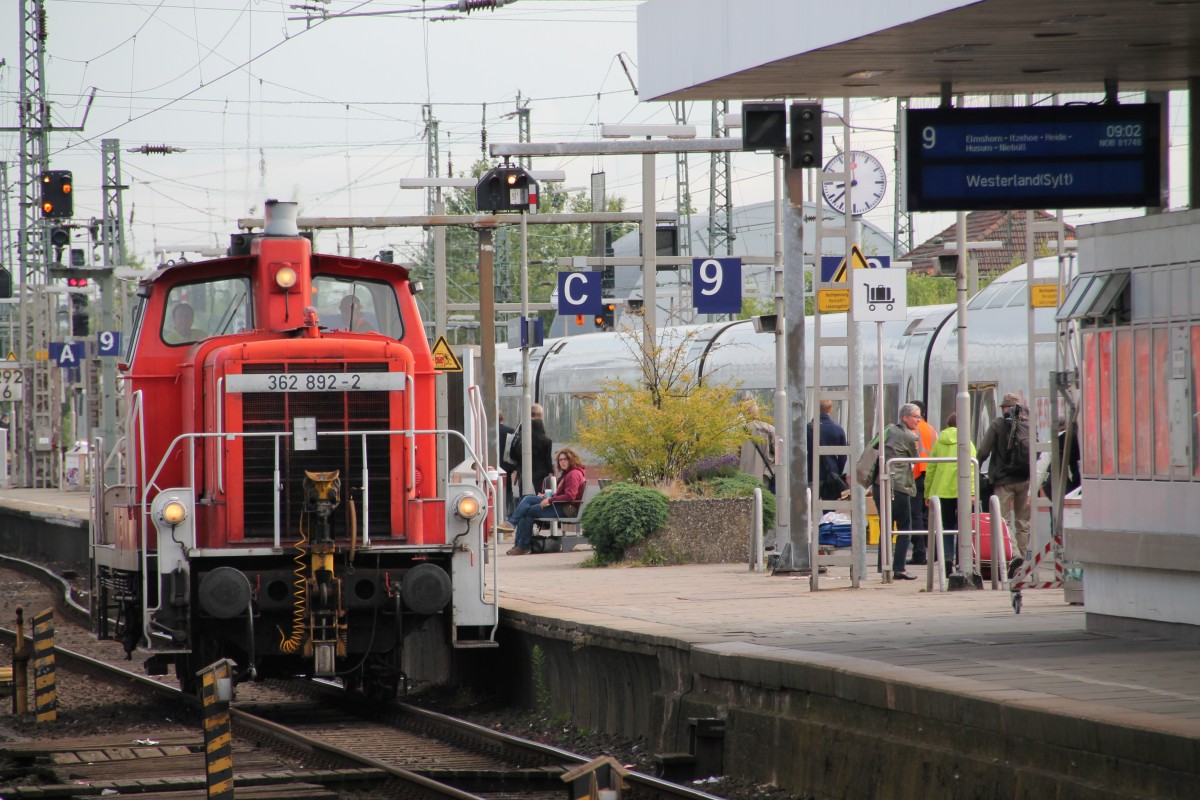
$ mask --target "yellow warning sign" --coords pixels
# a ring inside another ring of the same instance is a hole
[[[1058,286],[1055,282],[1045,284],[1035,284],[1031,286],[1031,305],[1035,308],[1057,308],[1059,303],[1058,292]]]
[[[852,268],[870,268],[867,261],[858,244],[852,245],[850,254],[844,258],[835,271],[832,280],[834,282],[844,283],[848,281],[847,265],[849,263]],[[847,300],[847,306],[845,310],[849,310],[848,299]]]
[[[851,306],[850,289],[820,289],[818,293],[818,310],[822,313],[835,313],[848,312]]]
[[[432,352],[435,369],[444,372],[462,372],[462,363],[453,352],[444,336],[439,336],[433,348]]]
[[[10,351],[6,359],[8,361],[18,361],[17,357],[14,351]]]

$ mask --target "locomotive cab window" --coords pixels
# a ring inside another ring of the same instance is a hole
[[[188,345],[205,338],[247,331],[249,327],[249,280],[243,276],[178,285],[170,289],[167,296],[162,326],[162,340],[169,345]]]
[[[378,332],[394,339],[403,339],[404,331],[396,296],[392,285],[384,281],[344,278],[321,274],[313,279],[313,295],[323,327],[332,330],[342,330],[354,332]]]

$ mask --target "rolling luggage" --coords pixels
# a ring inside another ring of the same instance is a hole
[[[990,514],[975,514],[974,518],[979,534],[980,563],[981,573],[986,577],[990,577],[992,532]],[[1006,520],[1001,517],[1001,534],[1003,538],[1003,545],[1001,563],[1003,570],[1012,557],[1012,542]]]

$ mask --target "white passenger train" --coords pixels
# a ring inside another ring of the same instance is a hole
[[[1028,385],[1028,286],[1026,266],[1022,265],[997,278],[969,301],[967,316],[972,439],[977,440],[998,412],[1000,398],[1008,391],[1032,398]],[[576,430],[587,402],[601,391],[604,382],[616,379],[635,383],[641,376],[636,349],[628,337],[640,335],[640,329],[624,333],[597,333],[551,340],[531,352],[530,367],[533,400],[544,406],[547,432],[558,445],[577,442]],[[939,429],[953,410],[957,387],[957,313],[954,304],[909,308],[907,320],[883,323],[884,397],[885,420],[895,421],[901,403],[916,399],[926,401],[928,419]],[[763,408],[772,407],[776,375],[774,334],[756,333],[750,320],[741,320],[664,329],[667,339],[693,330],[691,357],[702,380],[736,383],[744,394],[756,397]],[[522,392],[520,350],[498,351],[497,362],[499,404],[509,420],[519,419]],[[873,435],[878,367],[875,323],[864,323],[860,329],[867,438]],[[845,389],[848,376],[846,347],[830,347],[822,351],[822,370],[827,389]],[[1045,389],[1056,366],[1056,344],[1040,341],[1035,352],[1037,386]],[[812,410],[813,317],[806,318],[806,408]],[[1043,396],[1030,416],[1044,442],[1050,429],[1050,401]],[[1060,267],[1056,256],[1035,261],[1035,280],[1057,278]],[[845,335],[845,314],[829,314],[821,318],[824,336]],[[1035,332],[1055,332],[1054,308],[1034,309]],[[847,409],[838,407],[833,415],[845,423]],[[833,384],[830,376],[844,376]]]

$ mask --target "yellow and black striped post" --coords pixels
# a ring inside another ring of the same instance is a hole
[[[234,782],[231,725],[229,708],[232,697],[232,673],[235,663],[228,659],[222,659],[199,671],[206,758],[207,797],[211,800],[234,800]]]
[[[34,655],[33,664],[36,719],[37,723],[55,721],[57,717],[56,671],[54,650],[55,644],[54,617],[52,608],[47,608],[33,617],[33,639]]]

